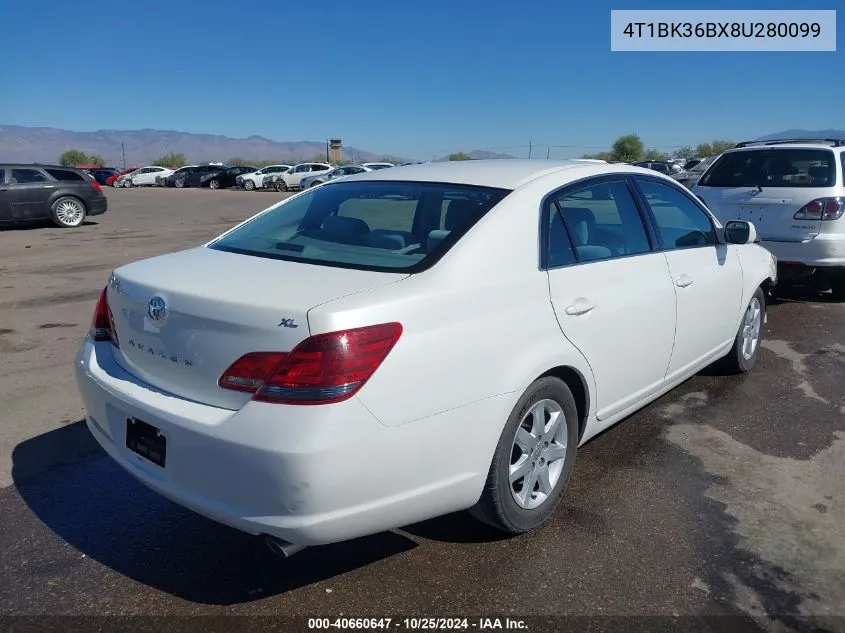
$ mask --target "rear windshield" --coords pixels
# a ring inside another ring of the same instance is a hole
[[[446,252],[486,213],[511,191],[504,189],[424,182],[368,181],[348,182],[336,181],[308,190],[276,206],[211,244],[209,248],[254,256],[366,270],[414,273],[430,267]]]
[[[765,187],[829,187],[835,184],[836,178],[835,157],[832,151],[820,149],[785,149],[781,148],[748,150],[725,153],[716,161],[699,182],[699,186],[724,187],[758,186]]]

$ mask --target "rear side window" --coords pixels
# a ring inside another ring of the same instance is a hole
[[[835,157],[833,151],[821,149],[808,149],[763,148],[759,149],[729,152],[721,156],[699,182],[699,186],[720,187],[739,187],[748,186],[773,187],[829,187],[834,185],[836,181]]]
[[[632,194],[624,181],[611,181],[592,185],[556,196],[554,200],[567,228],[578,260],[583,262],[646,253],[651,250],[646,231]]]
[[[23,168],[19,169],[11,169],[11,182],[19,184],[44,183],[49,181],[44,174],[37,170],[33,169],[26,169]]]
[[[504,189],[424,182],[347,182],[340,180],[307,191],[280,204],[211,244],[210,248],[254,256],[366,270],[413,273],[429,267],[447,251],[485,214],[510,192]]]
[[[65,182],[77,182],[81,181],[84,182],[85,180],[81,175],[73,171],[54,169],[46,169],[47,173],[57,180]]]
[[[4,183],[5,181],[5,171],[4,169],[0,169],[0,183]]]

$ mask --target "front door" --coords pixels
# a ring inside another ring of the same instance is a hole
[[[667,374],[667,381],[684,373],[730,342],[736,335],[743,290],[743,277],[736,246],[721,243],[711,218],[692,197],[671,184],[637,176],[633,179],[653,217],[657,233],[668,262],[677,297],[677,321],[674,350]]]

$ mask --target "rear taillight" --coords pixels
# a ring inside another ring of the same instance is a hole
[[[360,389],[379,367],[402,334],[402,326],[398,322],[316,335],[301,342],[290,353],[270,352],[253,352],[241,357],[224,372],[217,384],[224,388],[254,393],[253,400],[272,403],[310,405],[334,403],[348,399]]]
[[[99,193],[103,193],[102,187],[101,186],[97,180],[92,178],[90,181],[91,186]]]
[[[793,218],[800,220],[836,220],[840,218],[845,210],[845,197],[833,197],[816,199],[808,203],[794,214]]]
[[[98,300],[93,317],[89,335],[94,341],[111,341],[114,346],[119,348],[119,342],[116,331],[114,327],[113,316],[107,301],[107,287],[102,292]]]

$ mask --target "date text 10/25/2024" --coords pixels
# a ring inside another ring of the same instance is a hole
[[[308,630],[324,630],[337,629],[360,630],[389,630],[394,629],[409,630],[528,630],[525,621],[520,619],[492,617],[486,618],[436,618],[432,617],[390,618],[341,618],[309,618],[307,625]]]

